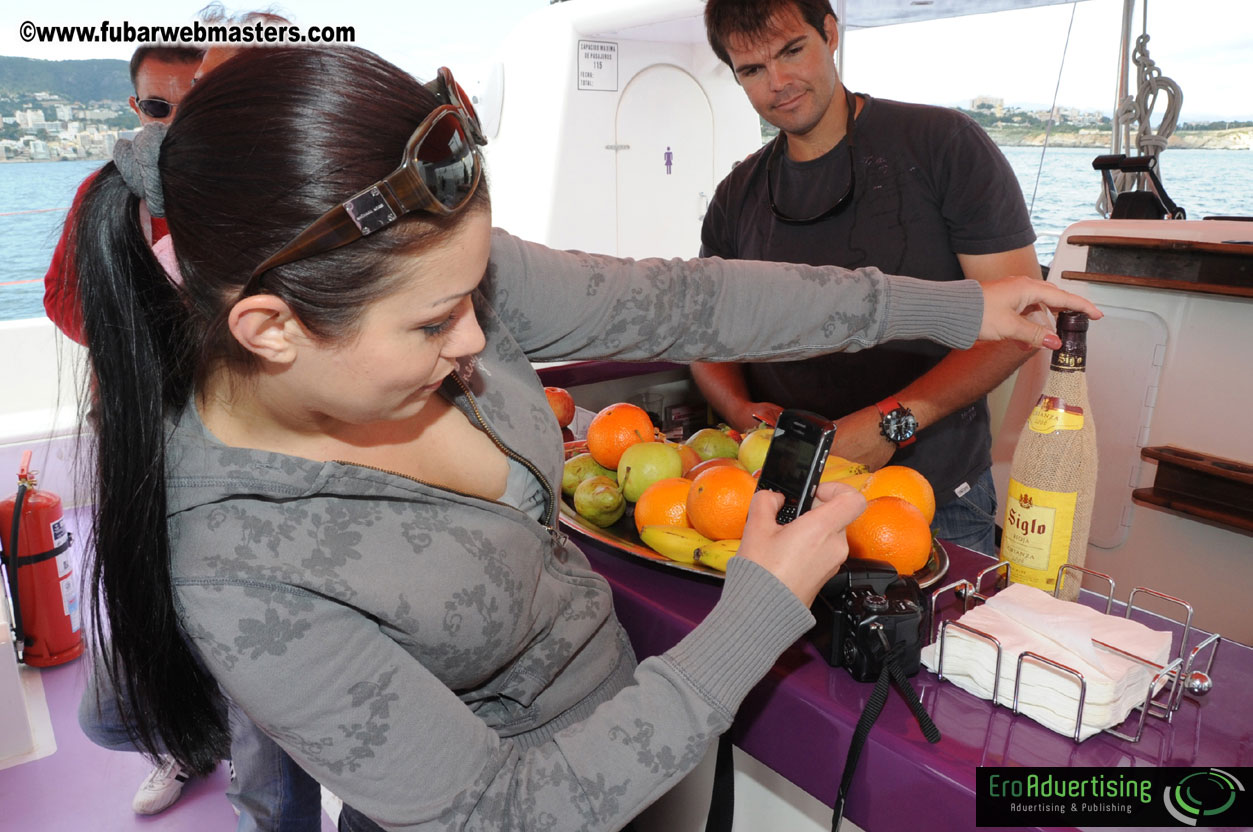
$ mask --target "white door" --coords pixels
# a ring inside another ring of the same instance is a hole
[[[616,117],[617,201],[617,255],[629,257],[694,257],[699,253],[701,220],[714,187],[712,111],[703,90],[689,74],[673,66],[655,65],[639,73],[629,83],[620,98]]]

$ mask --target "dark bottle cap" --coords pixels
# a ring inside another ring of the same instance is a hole
[[[1087,332],[1089,325],[1089,317],[1084,313],[1076,311],[1065,310],[1059,313],[1057,319],[1057,330],[1060,335],[1063,332]]]
[[[1066,310],[1059,313],[1057,320],[1057,333],[1062,342],[1062,347],[1052,353],[1051,369],[1068,372],[1083,372],[1086,367],[1086,334],[1089,324],[1089,318],[1085,313]]]

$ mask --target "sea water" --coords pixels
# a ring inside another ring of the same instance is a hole
[[[99,162],[0,163],[0,321],[42,316],[42,282],[74,194],[81,181],[103,164]],[[1043,264],[1051,261],[1057,235],[1073,222],[1099,218],[1095,205],[1100,193],[1100,179],[1090,162],[1101,150],[1090,148],[1047,148],[1042,160],[1040,147],[1003,147],[1004,152],[1016,174],[1031,212],[1033,224],[1040,237],[1035,246]],[[1161,174],[1168,193],[1193,219],[1219,215],[1253,217],[1253,151],[1199,150],[1168,150],[1161,159]]]

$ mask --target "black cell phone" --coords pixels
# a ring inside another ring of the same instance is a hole
[[[775,518],[781,524],[788,523],[810,508],[837,431],[835,423],[809,411],[789,408],[780,414],[760,473],[758,490],[766,489],[782,493],[786,501]]]

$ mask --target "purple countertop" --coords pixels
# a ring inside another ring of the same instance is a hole
[[[944,737],[936,746],[926,742],[902,698],[893,692],[865,747],[846,809],[848,819],[874,832],[911,831],[919,828],[917,812],[899,810],[906,802],[958,829],[975,827],[975,773],[978,766],[1253,766],[1253,708],[1248,707],[1248,691],[1253,690],[1253,649],[1223,640],[1213,663],[1214,690],[1198,700],[1186,696],[1171,723],[1150,717],[1138,744],[1101,733],[1078,744],[1004,708],[976,698],[923,669],[911,681]],[[804,638],[786,652],[745,701],[731,731],[737,745],[826,804],[832,805],[851,735],[873,686],[855,682],[843,668],[830,668]],[[700,621],[717,600],[722,581],[668,568],[598,544],[575,533],[581,547],[613,587],[616,610],[641,659],[667,650]],[[940,584],[973,576],[993,559],[946,543],[952,566]],[[1134,735],[1138,711],[1120,729]],[[943,610],[957,611],[958,603],[949,592]],[[1195,630],[1188,641],[1194,645],[1201,640]]]

